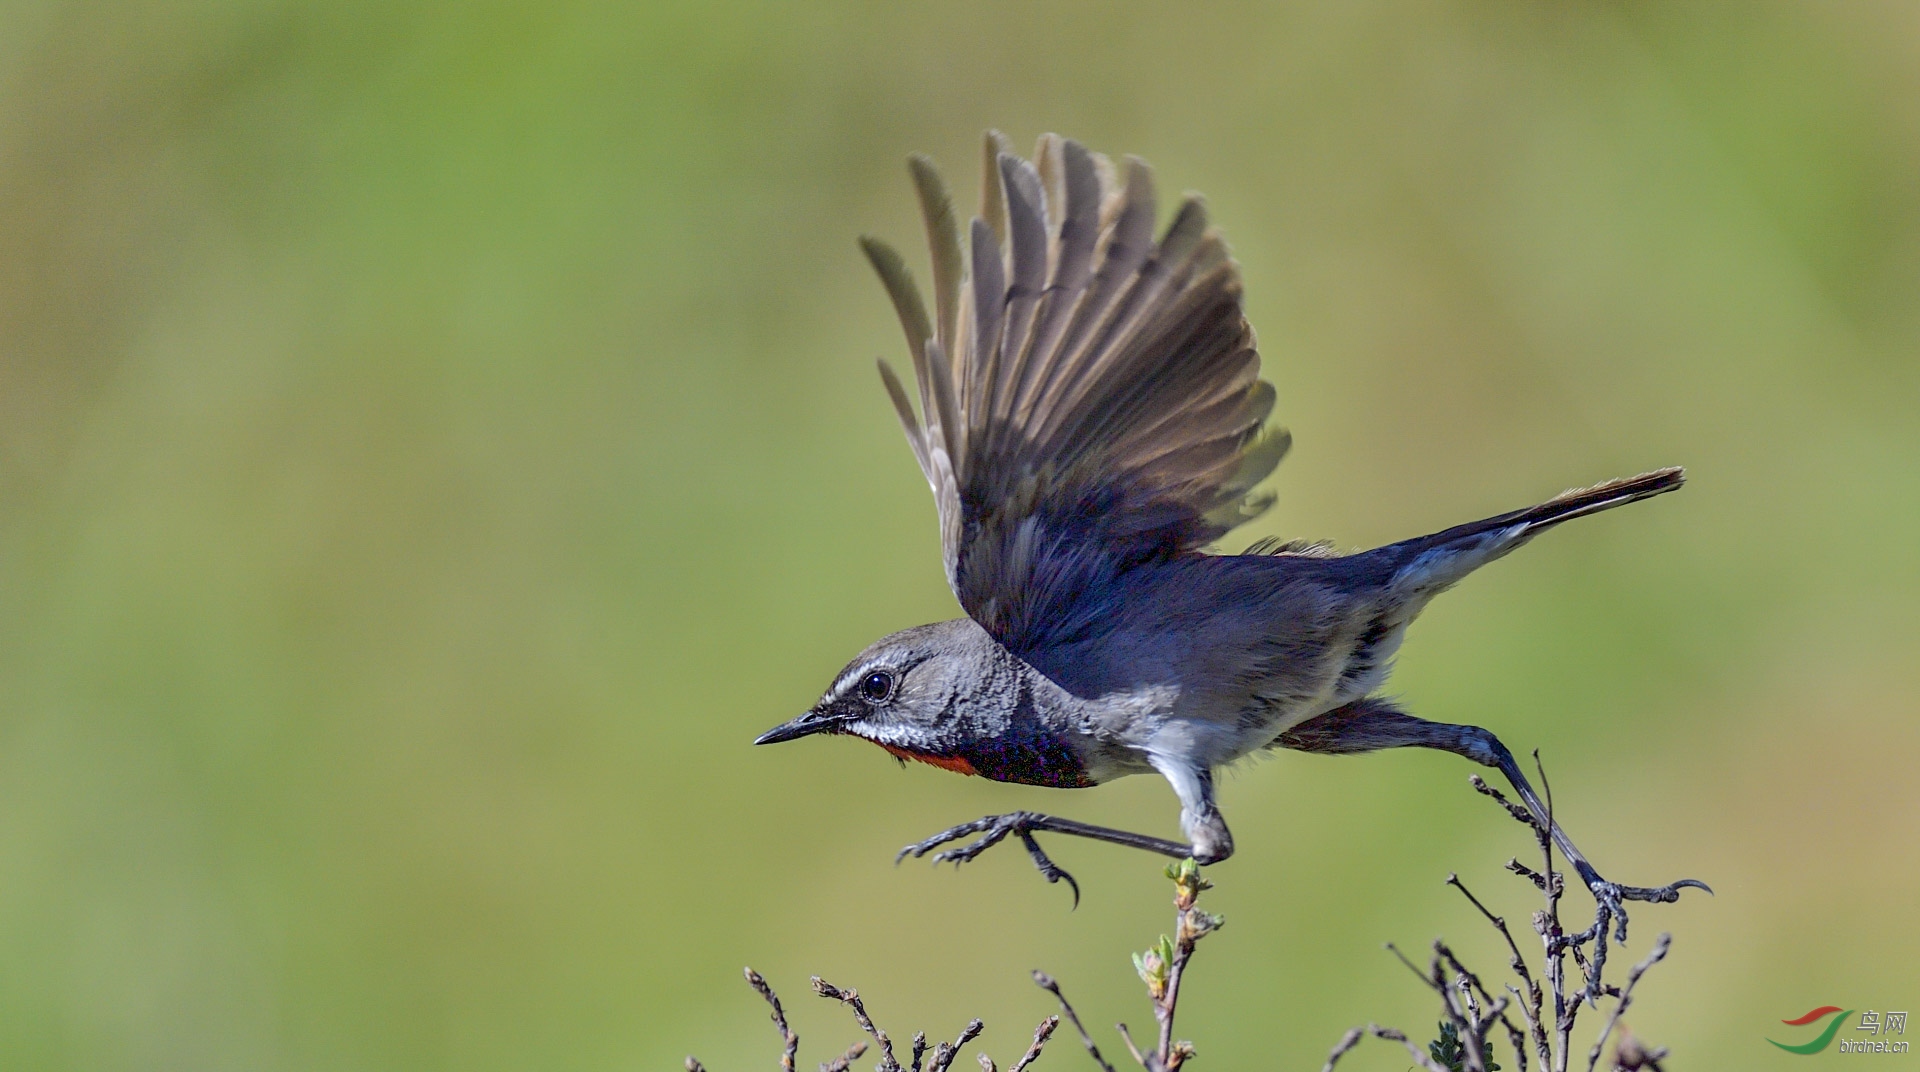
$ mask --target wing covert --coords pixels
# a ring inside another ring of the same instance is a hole
[[[900,255],[874,238],[861,239],[905,329],[915,375],[917,400],[883,360],[879,371],[938,506],[947,578],[966,612],[1016,653],[1084,634],[1106,617],[1121,574],[1142,565],[1197,551],[1271,504],[1251,491],[1278,463],[1291,441],[1284,430],[1264,427],[1276,395],[1261,379],[1254,334],[1242,315],[1239,274],[1197,197],[1188,196],[1157,243],[1152,236],[1156,208],[1151,169],[1129,157],[1121,180],[1107,159],[1050,134],[1041,138],[1032,163],[1014,156],[1002,135],[987,134],[980,214],[963,234],[943,179],[924,155],[910,160],[932,254],[933,312],[930,316]]]

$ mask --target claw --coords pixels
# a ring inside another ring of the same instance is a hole
[[[909,856],[919,858],[945,845],[973,834],[982,835],[976,840],[963,846],[941,850],[932,857],[935,864],[951,862],[957,866],[970,861],[981,853],[1011,836],[1018,835],[1036,868],[1049,883],[1066,882],[1072,891],[1076,908],[1080,898],[1080,888],[1072,875],[1054,863],[1041,848],[1033,835],[1038,832],[1072,835],[1143,850],[1183,860],[1196,854],[1188,844],[1031,812],[1016,812],[996,816],[989,816],[953,827],[923,841],[903,847],[896,856],[896,865]]]
[[[1019,834],[1036,867],[1051,885],[1064,880],[1073,892],[1073,909],[1077,909],[1080,898],[1080,889],[1070,873],[1054,864],[1041,848],[1030,832],[1022,829]]]
[[[959,848],[945,850],[936,854],[932,862],[936,865],[947,862],[957,865],[969,862],[981,853],[1014,833],[1024,833],[1022,812],[998,817],[991,822],[983,820],[967,825],[966,833],[975,832],[975,829],[985,829],[984,835],[972,843]],[[941,836],[943,842],[958,839],[960,828],[956,828]]]
[[[895,862],[896,866],[909,855],[919,858],[941,845],[957,840],[967,835],[989,829],[1000,819],[1005,817],[991,816],[982,819],[958,825],[922,841],[903,847],[896,855]],[[935,863],[940,862],[940,857],[936,857]]]
[[[956,867],[971,861],[983,852],[1011,836],[1019,836],[1036,868],[1049,883],[1066,882],[1072,891],[1076,909],[1080,898],[1080,889],[1072,876],[1053,862],[1041,848],[1033,835],[1033,829],[1044,828],[1047,818],[1023,811],[996,816],[990,816],[950,828],[923,841],[904,847],[896,856],[896,865],[910,855],[918,859],[940,847],[974,834],[982,836],[967,844],[934,852],[931,862],[935,865],[952,862]]]
[[[946,850],[936,854],[931,862],[935,865],[951,862],[957,866],[962,863],[969,862],[981,853],[1006,837],[1010,829],[997,828],[972,843],[960,848]]]
[[[1677,903],[1682,888],[1699,888],[1712,895],[1712,888],[1700,880],[1683,879],[1662,887],[1650,888],[1626,886],[1606,881],[1594,874],[1586,878],[1589,889],[1596,901],[1610,913],[1616,922],[1615,939],[1623,944],[1627,939],[1628,918],[1623,902],[1632,901],[1646,903]]]

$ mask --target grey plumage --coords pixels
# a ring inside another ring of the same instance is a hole
[[[901,256],[877,238],[861,239],[904,329],[917,388],[912,394],[883,360],[881,377],[938,507],[946,576],[968,617],[905,631],[877,642],[849,664],[811,712],[761,737],[765,743],[822,731],[864,736],[899,756],[1003,780],[1072,787],[1153,769],[1168,778],[1180,799],[1187,845],[1035,815],[990,817],[909,848],[920,853],[968,832],[983,840],[942,855],[965,860],[1004,836],[1019,835],[1050,878],[1064,877],[1032,840],[1034,830],[1065,831],[1213,861],[1231,854],[1232,840],[1212,798],[1213,769],[1270,746],[1336,753],[1406,745],[1445,748],[1504,770],[1531,807],[1539,803],[1504,747],[1487,731],[1415,720],[1377,696],[1408,624],[1437,593],[1557,523],[1676,489],[1684,477],[1674,468],[1567,493],[1543,504],[1358,554],[1336,555],[1319,545],[1287,545],[1222,556],[1204,549],[1272,503],[1254,490],[1288,451],[1288,433],[1265,425],[1276,402],[1242,311],[1239,271],[1197,197],[1186,198],[1156,243],[1152,170],[1129,157],[1118,189],[1112,164],[1071,141],[1043,136],[1030,164],[992,132],[985,140],[981,213],[963,233],[943,179],[925,156],[909,162],[931,250],[932,316]],[[1599,895],[1673,900],[1678,886],[1646,891],[1604,883],[1556,828],[1556,837]]]

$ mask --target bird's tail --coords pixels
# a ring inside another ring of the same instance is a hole
[[[1381,548],[1375,552],[1392,571],[1392,586],[1407,585],[1430,594],[1448,586],[1475,569],[1515,549],[1539,533],[1563,522],[1679,489],[1685,479],[1683,468],[1673,467],[1566,492],[1540,504]]]

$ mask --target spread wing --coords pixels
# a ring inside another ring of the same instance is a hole
[[[1016,653],[1098,629],[1125,571],[1197,550],[1264,510],[1272,498],[1249,495],[1286,452],[1289,435],[1262,427],[1275,401],[1272,387],[1261,380],[1253,332],[1242,315],[1239,274],[1197,197],[1187,197],[1157,243],[1152,175],[1145,162],[1130,157],[1118,184],[1112,164],[1072,141],[1042,136],[1033,164],[1012,154],[1000,134],[987,134],[981,211],[963,240],[945,183],[925,156],[911,160],[932,253],[933,312],[929,314],[899,254],[874,238],[861,240],[903,323],[917,380],[918,414],[905,386],[884,361],[880,373],[937,501],[948,580],[967,614]]]

